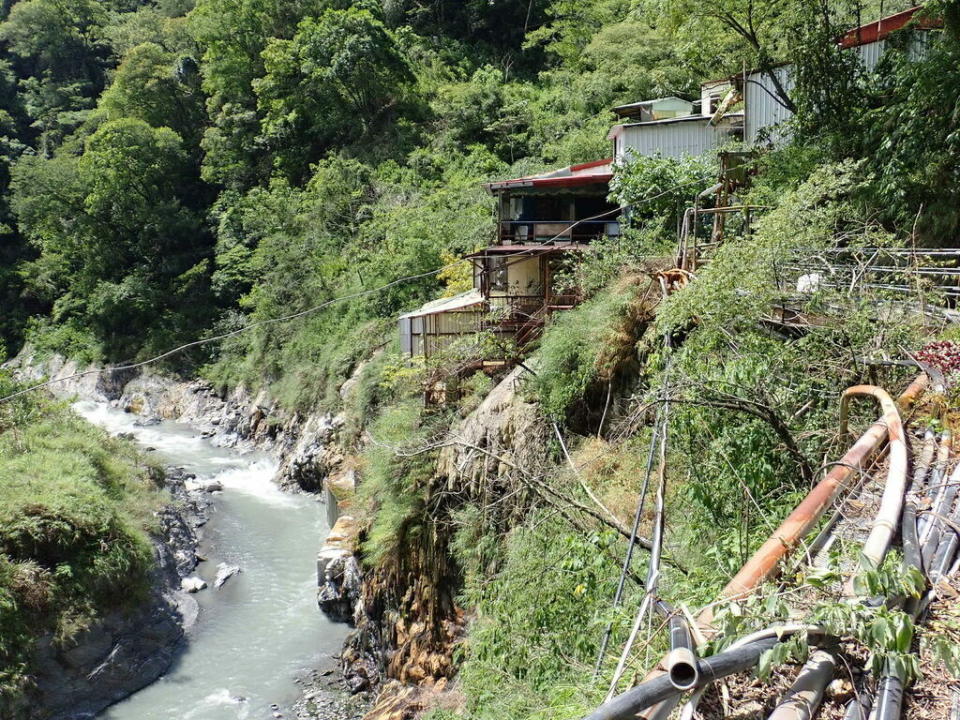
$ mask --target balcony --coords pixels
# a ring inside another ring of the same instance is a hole
[[[587,244],[602,237],[615,238],[620,236],[620,224],[615,220],[587,220],[573,221],[567,220],[549,221],[508,220],[499,222],[499,243],[512,245],[535,244],[545,244],[550,242]]]

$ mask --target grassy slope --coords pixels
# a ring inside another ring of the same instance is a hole
[[[110,438],[53,401],[34,398],[0,406],[0,717],[8,713],[29,689],[31,647],[38,636],[51,631],[59,641],[67,641],[106,611],[142,599],[153,558],[148,536],[153,520],[153,511],[164,499],[156,483],[156,473],[130,443]],[[0,395],[10,387],[0,375]]]

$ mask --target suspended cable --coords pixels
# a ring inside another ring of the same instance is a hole
[[[35,384],[0,398],[1,404],[34,391],[67,381],[91,375],[97,375],[107,371],[118,372],[133,370],[151,365],[190,349],[225,340],[257,328],[298,319],[315,313],[339,303],[377,294],[395,286],[431,277],[469,261],[462,258],[436,269],[399,278],[377,287],[337,297],[301,311],[279,317],[256,321],[235,330],[182,344],[160,354],[141,361],[124,363],[107,368],[92,369]],[[568,231],[584,223],[593,221],[630,210],[651,202],[675,191],[694,184],[703,182],[713,176],[708,175],[675,185],[656,194],[593,216],[575,221],[562,232],[550,238],[531,245],[531,247],[546,246],[543,250],[532,254],[526,250],[503,254],[504,258],[520,255],[536,256],[553,251],[552,243],[562,237]]]

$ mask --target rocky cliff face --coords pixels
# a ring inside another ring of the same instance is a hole
[[[196,601],[180,589],[181,581],[196,565],[197,527],[202,521],[206,504],[202,496],[186,492],[183,473],[172,471],[166,481],[177,502],[162,509],[158,517],[160,530],[153,538],[155,562],[149,596],[134,608],[109,612],[84,632],[66,644],[57,643],[50,634],[39,639],[36,657],[35,691],[30,709],[18,717],[51,718],[55,720],[77,720],[94,717],[101,710],[156,680],[171,664],[180,646],[184,633],[196,620],[198,612]]]
[[[231,447],[246,446],[277,454],[282,462],[276,481],[283,486],[311,491],[321,490],[323,480],[343,459],[334,441],[342,420],[330,414],[322,413],[306,416],[285,411],[265,392],[252,394],[240,386],[228,394],[220,393],[210,384],[201,380],[182,381],[149,370],[118,371],[96,366],[81,367],[75,362],[56,355],[39,357],[28,347],[8,365],[26,380],[38,380],[45,377],[58,382],[50,388],[58,395],[64,397],[76,396],[106,402],[144,418],[145,423],[155,419],[176,420],[196,427],[215,444]]]
[[[450,547],[455,526],[452,513],[470,502],[487,508],[488,522],[506,528],[511,518],[524,512],[529,494],[525,468],[542,467],[547,460],[550,431],[536,406],[524,399],[520,392],[526,371],[518,367],[496,386],[475,411],[449,432],[452,442],[440,452],[426,502],[433,510],[433,519],[401,555],[365,573],[355,617],[356,630],[347,641],[342,657],[345,676],[352,688],[361,689],[379,685],[389,679],[420,689],[397,693],[398,684],[391,683],[367,719],[405,718],[425,703],[426,690],[454,673],[453,648],[463,635],[466,618],[454,600],[462,586],[462,573],[453,559]]]

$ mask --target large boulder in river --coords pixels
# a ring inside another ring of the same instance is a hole
[[[204,589],[207,587],[207,583],[201,578],[195,576],[181,579],[181,589],[190,593],[194,593]]]
[[[241,568],[236,565],[230,565],[226,563],[220,563],[217,567],[217,573],[214,582],[214,587],[218,589],[222,587],[231,577],[241,572]]]

